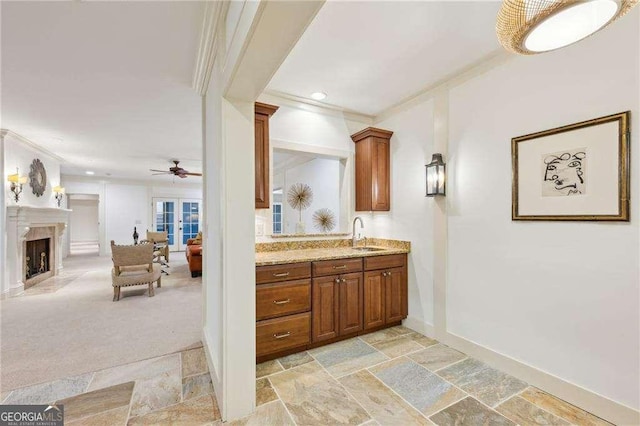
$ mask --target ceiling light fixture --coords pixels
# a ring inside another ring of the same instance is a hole
[[[88,175],[93,175],[96,173],[93,171],[86,171],[85,173]]]
[[[327,97],[327,94],[323,92],[315,92],[311,94],[311,98],[318,101],[323,100]]]
[[[540,53],[561,48],[579,41],[602,29],[625,14],[638,3],[638,0],[588,0],[584,1],[550,0],[504,0],[497,18],[496,31],[499,40],[505,49],[518,54],[528,55]]]

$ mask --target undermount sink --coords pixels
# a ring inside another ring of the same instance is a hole
[[[353,247],[353,250],[365,252],[372,252],[379,251],[383,251],[385,250],[384,248],[368,247]]]

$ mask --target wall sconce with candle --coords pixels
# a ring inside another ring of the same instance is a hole
[[[27,181],[27,176],[20,176],[18,168],[16,170],[16,174],[12,174],[7,177],[7,181],[10,182],[10,189],[14,196],[16,203],[19,201],[20,195],[22,192],[23,186]]]
[[[58,185],[52,189],[55,194],[55,198],[57,202],[58,207],[61,207],[61,202],[64,196],[65,192],[65,188]]]
[[[431,163],[426,165],[426,197],[433,197],[439,195],[444,196],[446,192],[445,189],[445,177],[446,179],[445,170],[446,166],[440,153],[433,154]]]

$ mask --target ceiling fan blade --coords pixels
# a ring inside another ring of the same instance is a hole
[[[149,171],[156,172],[170,173],[169,171],[163,170],[149,169]]]
[[[186,172],[181,174],[184,174],[182,175],[197,176],[202,176],[202,173],[196,173]]]
[[[152,176],[161,175],[165,175],[170,174],[172,173],[165,172],[162,172],[158,173],[153,173]]]
[[[188,177],[184,174],[178,174],[175,176],[177,176],[183,179]]]

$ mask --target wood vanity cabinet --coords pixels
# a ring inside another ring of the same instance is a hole
[[[399,324],[407,315],[407,254],[396,254],[298,263],[256,267],[256,351],[259,362],[382,328]]]
[[[344,335],[355,333],[363,329],[363,299],[362,258],[313,262],[312,299],[312,342],[318,342],[335,338]],[[335,275],[340,271],[346,271],[346,273]],[[331,274],[326,276],[316,277],[316,275]]]
[[[390,211],[390,139],[394,132],[390,131],[369,127],[351,136],[356,146],[355,163],[356,211]]]
[[[311,319],[311,262],[256,267],[256,354],[258,358],[299,347],[304,348],[310,341]]]
[[[390,255],[365,258],[364,287],[364,330],[378,328],[386,324],[394,323],[408,317],[408,283],[406,255]]]
[[[270,208],[270,178],[269,180],[270,172],[269,166],[270,160],[269,127],[269,118],[277,111],[278,107],[272,105],[256,102],[254,107],[255,109],[255,203],[255,209],[266,209]]]

